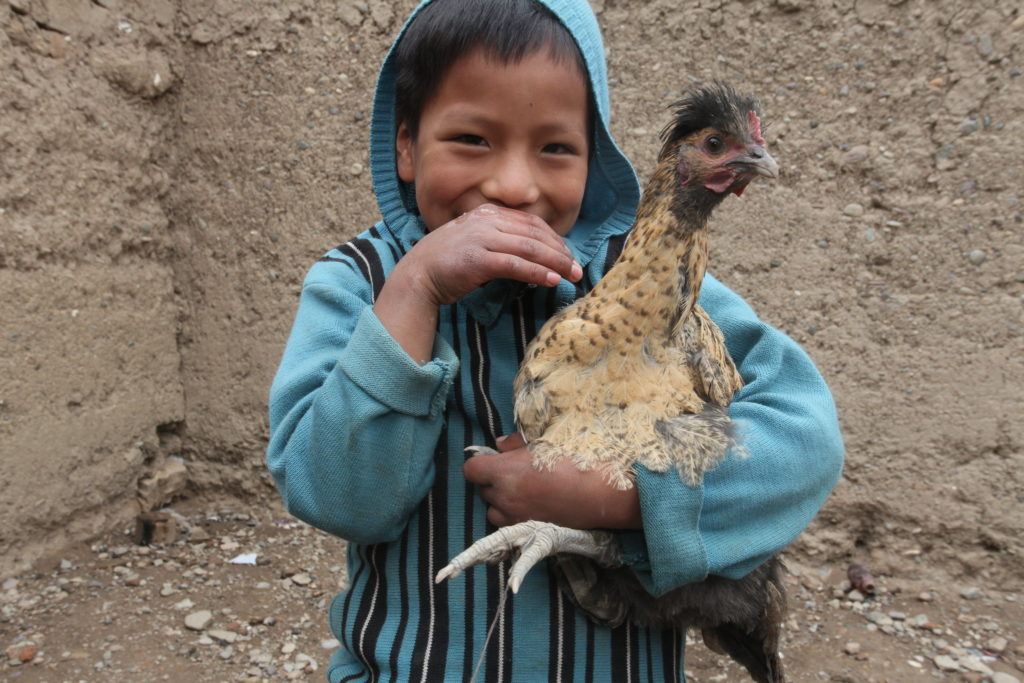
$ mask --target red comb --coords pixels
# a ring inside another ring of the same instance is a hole
[[[760,119],[754,111],[750,111],[748,114],[748,123],[753,141],[760,145],[765,145],[765,141],[762,135]]]

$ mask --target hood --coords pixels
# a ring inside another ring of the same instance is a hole
[[[635,171],[610,134],[610,105],[604,49],[597,21],[587,0],[537,0],[552,11],[573,37],[584,59],[596,107],[595,128],[584,199],[578,220],[567,237],[569,245],[580,264],[586,268],[604,241],[612,235],[624,233],[632,226],[640,195],[640,187]],[[385,58],[377,81],[371,126],[370,161],[374,189],[385,226],[407,250],[424,235],[424,227],[417,214],[413,187],[398,178],[395,154],[397,128],[394,93],[395,73],[395,49],[412,20],[432,0],[424,0],[412,12]],[[492,291],[487,298],[505,298]]]

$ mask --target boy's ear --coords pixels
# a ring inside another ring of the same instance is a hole
[[[413,146],[414,144],[411,133],[407,125],[403,122],[399,126],[396,138],[396,157],[398,173],[401,180],[410,183],[414,181],[415,173],[413,159]]]

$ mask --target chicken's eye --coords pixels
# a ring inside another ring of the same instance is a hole
[[[724,148],[724,144],[721,138],[713,135],[707,138],[704,146],[708,153],[716,155],[720,153]]]

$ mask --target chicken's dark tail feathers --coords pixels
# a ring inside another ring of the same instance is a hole
[[[723,624],[716,627],[702,629],[702,633],[705,643],[710,649],[729,656],[734,660],[745,667],[756,683],[785,683],[782,663],[777,651],[769,652],[764,639],[754,634],[747,633],[734,624]]]

